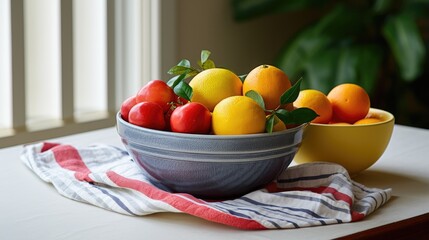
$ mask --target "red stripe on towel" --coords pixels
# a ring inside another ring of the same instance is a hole
[[[302,187],[302,188],[297,187],[291,188],[278,188],[275,182],[269,184],[265,187],[268,192],[272,192],[293,191],[310,191],[316,193],[322,194],[323,193],[327,193],[332,194],[335,199],[343,201],[347,203],[351,206],[353,203],[353,198],[348,195],[344,193],[340,192],[336,189],[331,187],[322,186],[310,188],[311,187],[307,188]]]
[[[277,184],[273,182],[273,183],[268,184],[265,188],[266,188],[268,192],[272,192],[291,191],[309,191],[321,194],[324,193],[331,193],[336,200],[341,200],[346,202],[351,206],[352,206],[353,200],[350,196],[344,193],[337,191],[337,189],[329,187],[319,186],[321,187],[307,188],[281,188],[277,187]],[[362,220],[366,215],[360,212],[354,211],[351,210],[351,222]]]
[[[107,175],[117,186],[137,190],[153,200],[158,200],[164,202],[181,211],[210,221],[221,223],[243,229],[267,229],[263,225],[253,220],[237,217],[217,210],[205,205],[201,200],[197,200],[193,197],[183,194],[173,194],[159,189],[145,182],[124,177],[110,170]]]
[[[42,148],[41,147],[41,152],[44,152],[50,150],[50,149],[59,145],[61,145],[57,143],[45,142],[44,141]]]
[[[85,164],[82,159],[77,149],[69,145],[57,145],[59,146],[52,147],[51,150],[53,153],[56,161],[61,167],[75,172],[75,178],[81,181],[93,182],[93,180],[88,176],[91,172]]]
[[[308,188],[300,188],[297,190],[308,190],[313,192],[322,194],[324,193],[328,193],[333,195],[333,196],[336,200],[340,200],[346,202],[351,206],[353,203],[353,198],[348,195],[344,193],[340,192],[336,189],[331,187],[327,187],[321,186],[320,187]]]
[[[355,211],[351,211],[351,221],[353,222],[362,220],[365,216],[365,214]]]

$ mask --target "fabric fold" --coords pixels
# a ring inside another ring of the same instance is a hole
[[[235,199],[216,201],[197,198],[185,193],[171,193],[160,189],[153,185],[139,168],[135,164],[126,151],[117,147],[106,145],[96,145],[84,147],[79,147],[63,144],[44,142],[24,146],[21,159],[31,170],[43,180],[52,184],[61,195],[74,200],[87,203],[115,212],[128,215],[141,216],[162,212],[186,213],[207,220],[242,229],[279,229],[296,228],[334,224],[357,221],[362,219],[386,203],[391,197],[391,189],[383,189],[369,188],[352,180],[345,169],[339,165],[330,163],[317,163],[305,164],[289,167],[273,182],[264,188],[254,191]]]

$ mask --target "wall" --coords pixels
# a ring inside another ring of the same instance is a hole
[[[309,22],[311,17],[307,15],[306,17],[300,13],[287,13],[261,17],[257,19],[241,22],[236,22],[233,18],[231,0],[181,0],[177,2],[177,62],[181,59],[185,58],[190,60],[194,64],[199,58],[199,54],[202,49],[206,49],[212,51],[212,58],[218,66],[229,68],[240,75],[247,73],[256,66],[263,64],[273,64],[276,55],[282,47],[285,40],[298,30],[300,26]],[[290,19],[287,23],[284,19]]]

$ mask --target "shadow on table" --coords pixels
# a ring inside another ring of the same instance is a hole
[[[394,172],[375,170],[366,170],[361,173],[353,178],[353,180],[371,188],[380,188],[384,189],[388,188],[392,188],[392,195],[397,197],[404,196],[413,196],[426,195],[429,188],[428,184],[423,181],[415,176]]]

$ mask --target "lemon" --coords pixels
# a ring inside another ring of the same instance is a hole
[[[265,131],[265,126],[266,118],[265,111],[251,98],[244,96],[231,96],[220,101],[214,108],[212,116],[212,126],[214,134],[219,135],[237,135],[246,134],[261,133]]]
[[[207,107],[211,111],[213,111],[214,107],[222,100],[228,97],[242,94],[242,83],[238,76],[230,70],[219,68],[212,68],[203,71],[199,73],[191,80],[189,84],[193,88],[193,93],[191,101],[200,103]]]

